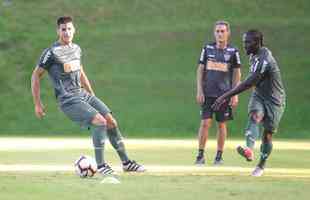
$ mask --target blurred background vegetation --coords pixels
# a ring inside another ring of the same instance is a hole
[[[42,121],[35,118],[30,87],[30,78],[41,52],[57,39],[55,21],[59,15],[73,15],[77,29],[75,40],[83,50],[83,64],[96,93],[113,111],[126,137],[136,137],[195,138],[200,120],[199,109],[195,102],[195,86],[197,62],[203,43],[213,40],[212,28],[215,21],[221,19],[230,21],[232,32],[231,43],[239,48],[242,56],[243,80],[248,72],[248,60],[242,48],[241,34],[250,28],[259,28],[265,35],[265,44],[271,49],[281,68],[288,98],[286,110],[277,137],[288,138],[310,138],[309,130],[310,110],[309,102],[310,96],[310,62],[309,57],[310,45],[310,1],[306,0],[289,1],[285,0],[258,0],[254,1],[236,0],[151,0],[147,1],[139,0],[53,0],[0,0],[0,136],[29,136],[38,135],[59,136],[88,135],[89,133],[67,119],[57,106],[52,87],[47,77],[42,82],[42,100],[47,109],[47,115]],[[235,113],[235,120],[229,123],[230,137],[243,137],[243,130],[247,120],[247,104],[249,92],[241,95],[240,104]],[[215,135],[215,128],[213,128],[211,135]]]

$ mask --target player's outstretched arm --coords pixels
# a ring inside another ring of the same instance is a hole
[[[214,104],[212,105],[212,109],[217,110],[219,110],[222,104],[226,101],[231,97],[240,93],[248,89],[257,84],[258,81],[262,78],[262,74],[258,73],[260,72],[255,72],[237,86],[222,95],[223,96],[218,97]]]
[[[81,66],[81,74],[80,78],[82,87],[88,92],[93,95],[95,95],[95,94],[87,77],[84,71],[83,66]]]
[[[42,68],[37,66],[34,70],[32,74],[31,81],[31,85],[33,100],[35,108],[35,113],[38,118],[41,118],[46,115],[45,114],[44,107],[41,101],[40,94],[40,80],[44,74],[45,72],[46,71]]]

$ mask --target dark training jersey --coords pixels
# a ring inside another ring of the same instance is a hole
[[[203,64],[205,67],[203,75],[203,92],[206,97],[218,97],[220,96],[232,88],[232,84],[233,70],[234,68],[238,68],[241,66],[240,57],[238,49],[233,47],[234,46],[229,45],[224,49],[220,49],[216,47],[216,43],[211,43],[213,44],[208,44],[203,47],[199,61],[199,64]]]
[[[38,67],[41,67],[48,71],[49,76],[54,87],[56,97],[61,105],[76,98],[79,98],[79,94],[84,91],[81,88],[80,76],[81,64],[81,55],[82,55],[80,47],[76,44],[73,43],[69,45],[61,45],[58,41],[51,46],[51,47],[44,50],[40,58],[38,63]]]
[[[273,103],[280,106],[284,105],[286,96],[281,78],[280,69],[277,63],[272,55],[271,51],[265,47],[262,47],[259,51],[257,55],[250,55],[250,72],[249,77],[254,73],[259,73],[262,75],[260,80],[257,83],[255,88],[254,93],[265,101]]]

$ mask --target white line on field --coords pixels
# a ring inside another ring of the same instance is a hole
[[[15,137],[11,138],[7,137],[0,137],[0,151],[17,151],[21,150],[26,151],[38,150],[69,149],[93,149],[91,139],[83,138],[84,139],[78,138],[27,138]],[[174,148],[197,148],[197,140],[190,140],[186,139],[182,140],[177,140],[151,139],[126,139],[125,142],[128,149],[135,149]],[[310,142],[276,141],[273,142],[275,149],[294,150],[310,150]],[[243,145],[245,141],[239,140],[227,140],[224,148],[234,149],[238,145]],[[208,140],[208,148],[216,148],[216,140]],[[260,145],[256,145],[257,149]],[[108,148],[112,148],[109,145]],[[259,144],[259,141],[256,143]]]
[[[223,166],[217,167],[207,166],[203,167],[193,166],[167,165],[146,165],[147,172],[144,174],[165,175],[248,175],[253,170],[252,168]],[[0,165],[0,172],[40,172],[74,172],[74,168],[73,165],[41,165],[19,164],[15,164],[13,165]],[[280,177],[301,177],[310,178],[310,169],[305,169],[301,168],[297,169],[287,168],[269,168],[265,170],[265,176]],[[121,166],[113,166],[113,169],[119,173],[123,172]]]

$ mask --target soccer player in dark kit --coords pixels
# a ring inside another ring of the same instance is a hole
[[[241,75],[240,66],[241,66],[239,53],[238,49],[233,46],[229,43],[230,31],[230,26],[228,22],[224,21],[217,21],[214,26],[214,32],[215,42],[207,44],[202,48],[202,50],[197,71],[197,94],[196,98],[197,102],[201,107],[201,120],[198,135],[198,154],[196,158],[195,164],[200,165],[205,164],[205,159],[204,152],[208,137],[209,129],[212,123],[213,115],[215,115],[215,119],[218,123],[217,147],[217,151],[213,164],[218,165],[223,163],[222,155],[224,150],[224,145],[227,133],[226,121],[233,119],[232,112],[232,107],[236,107],[238,103],[238,96],[233,96],[230,101],[218,111],[214,111],[211,106],[217,98],[233,87],[239,84]]]
[[[48,48],[44,50],[32,74],[32,92],[35,108],[35,113],[38,118],[42,118],[45,114],[44,107],[41,101],[40,94],[40,80],[47,71],[55,91],[56,98],[60,108],[66,116],[83,127],[91,129],[96,161],[98,166],[98,172],[104,175],[114,174],[114,172],[104,159],[104,155],[105,137],[108,136],[110,142],[118,154],[122,162],[123,170],[133,172],[141,172],[145,171],[143,166],[128,158],[122,138],[117,123],[110,110],[100,99],[96,97],[81,63],[82,52],[80,47],[76,44],[72,42],[75,33],[75,29],[72,17],[68,16],[58,17],[57,24],[57,30],[58,40]]]
[[[248,30],[243,36],[243,42],[245,51],[250,57],[250,72],[247,78],[237,86],[224,94],[216,100],[212,107],[216,110],[220,109],[221,105],[231,97],[253,87],[255,87],[251,95],[248,107],[249,117],[248,124],[245,131],[246,141],[246,147],[237,147],[238,153],[249,161],[253,160],[253,150],[255,141],[259,134],[259,124],[263,125],[262,143],[260,149],[260,158],[258,164],[252,173],[252,176],[260,176],[263,174],[266,162],[271,153],[273,145],[272,144],[272,135],[276,132],[285,108],[285,104],[286,96],[281,78],[280,69],[270,50],[263,45],[263,34],[258,30]]]

